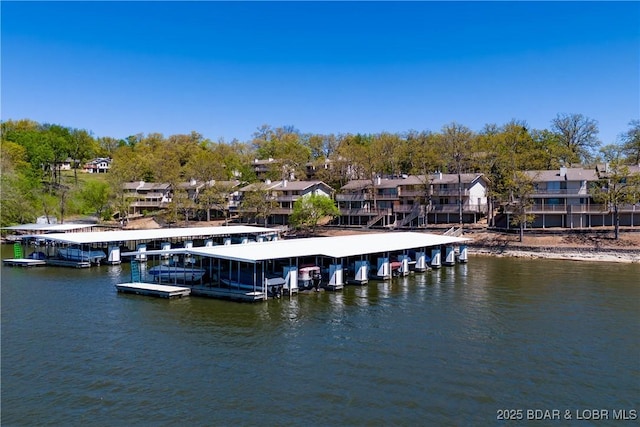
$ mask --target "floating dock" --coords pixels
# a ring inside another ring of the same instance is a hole
[[[466,238],[415,232],[388,232],[332,237],[323,237],[250,243],[238,245],[226,245],[149,251],[143,252],[148,256],[181,256],[190,259],[193,265],[206,271],[205,277],[192,287],[192,294],[218,298],[252,300],[264,300],[298,292],[298,272],[305,264],[319,267],[323,277],[320,287],[329,290],[341,290],[346,283],[366,283],[370,277],[388,280],[392,278],[392,267],[397,269],[397,275],[406,275],[413,271],[423,271],[440,266],[442,249],[453,259],[453,245],[461,245],[470,240]],[[138,257],[142,252],[137,251],[122,254],[123,257]],[[132,282],[145,280],[136,270],[136,276],[132,276]]]
[[[3,264],[9,266],[28,267],[45,266],[47,263],[43,260],[27,259],[21,258],[19,259],[7,259],[3,260]]]
[[[132,294],[165,298],[179,298],[190,295],[191,291],[190,287],[183,287],[146,283],[142,283],[124,283],[115,285],[118,292]]]
[[[94,252],[102,253],[100,264],[121,264],[121,250],[137,250],[139,254],[136,259],[144,261],[147,255],[143,252],[147,250],[170,248],[172,244],[187,247],[198,245],[203,247],[221,245],[230,245],[234,243],[247,243],[254,241],[279,240],[279,230],[269,228],[249,226],[230,226],[152,229],[144,230],[129,230],[68,232],[85,226],[70,225],[28,225],[11,227],[12,230],[29,231],[48,234],[30,234],[21,236],[21,243],[14,243],[14,259],[28,259],[27,250],[31,249],[39,255],[39,260],[46,260],[48,265],[82,268],[91,266],[81,262],[69,261],[60,253],[65,249],[75,249],[81,254],[87,253],[87,258],[80,256],[83,261],[89,261],[93,258],[90,254]],[[24,264],[20,262],[13,265]]]

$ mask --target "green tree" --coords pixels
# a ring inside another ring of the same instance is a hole
[[[94,213],[100,218],[104,218],[103,215],[105,212],[109,203],[111,192],[108,183],[100,181],[88,181],[80,191],[80,197],[83,202],[85,207],[92,213]]]
[[[85,162],[93,157],[98,149],[95,141],[91,135],[86,130],[72,129],[69,136],[70,141],[69,148],[73,161],[73,165],[75,185],[78,186],[78,178],[77,173],[78,167],[82,166]]]
[[[227,182],[210,181],[200,193],[198,197],[198,204],[206,213],[207,222],[211,221],[211,210],[214,209],[219,211],[224,215],[225,221],[225,225],[227,225],[229,217],[229,197],[233,187]]]
[[[293,206],[293,212],[289,220],[291,225],[297,228],[311,228],[311,232],[314,233],[318,223],[323,217],[335,217],[340,215],[340,212],[333,200],[328,196],[312,194],[296,200]]]
[[[602,151],[607,162],[606,170],[601,173],[600,179],[596,186],[591,191],[593,199],[598,203],[604,204],[613,215],[614,223],[614,236],[617,241],[620,235],[620,209],[623,205],[640,203],[640,173],[631,173],[630,168],[622,162],[622,147],[613,145],[604,146]]]
[[[461,175],[464,167],[469,162],[471,151],[471,143],[474,135],[470,129],[463,125],[454,122],[444,126],[442,130],[442,139],[443,147],[449,161],[448,169],[450,173],[455,173],[458,177],[458,203],[459,223],[461,227],[463,220],[462,189]]]
[[[520,171],[515,171],[507,184],[512,192],[513,198],[510,204],[512,214],[511,221],[511,225],[519,227],[519,242],[523,241],[525,226],[534,220],[536,216],[529,212],[533,204],[532,196],[534,189],[533,178]]]
[[[263,219],[265,228],[267,226],[269,217],[277,205],[277,204],[273,196],[265,184],[257,183],[251,185],[247,192],[245,190],[240,207],[241,216],[248,218]]]

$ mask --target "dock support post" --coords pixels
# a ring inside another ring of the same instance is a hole
[[[284,272],[285,288],[288,292],[290,297],[294,293],[298,293],[298,285],[297,281],[298,277],[298,269],[295,265],[284,266]]]
[[[399,260],[401,263],[400,269],[399,269],[401,276],[405,276],[409,274],[409,256],[405,254],[399,256]]]
[[[458,259],[460,263],[464,263],[468,262],[468,250],[466,245],[460,245],[459,250],[459,255]]]
[[[445,258],[444,265],[448,266],[452,266],[455,265],[455,252],[453,246],[446,246],[445,249]]]
[[[329,276],[330,274],[329,283],[329,287],[332,289],[341,289],[343,286],[343,273],[342,264],[338,263],[334,264],[331,264],[329,270]]]
[[[121,263],[120,252],[120,247],[116,245],[113,245],[108,247],[108,257],[107,262],[110,264],[119,264]]]
[[[136,256],[136,260],[143,262],[147,260],[147,256],[145,253],[141,253],[137,255]],[[138,244],[137,247],[137,251],[140,252],[146,252],[146,244]]]
[[[426,263],[426,253],[423,251],[419,251],[421,252],[416,252],[416,258],[415,271],[421,272],[425,271],[427,266]]]
[[[383,279],[387,279],[391,277],[390,268],[389,257],[381,257],[377,259],[377,274],[378,278]]]
[[[161,250],[165,251],[165,250],[167,251],[171,249],[171,243],[169,242],[163,242],[161,245]],[[160,255],[162,258],[166,259],[170,258],[170,254],[168,253]]]
[[[440,268],[441,266],[441,252],[439,248],[437,249],[432,249],[431,262],[431,267],[434,268]]]
[[[360,260],[355,262],[355,269],[354,282],[360,284],[364,284],[368,283],[369,266],[369,262],[364,260]]]

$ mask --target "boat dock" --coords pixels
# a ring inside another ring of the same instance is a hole
[[[184,296],[188,296],[191,292],[190,287],[182,287],[145,283],[124,283],[116,285],[117,292],[133,294],[166,298],[180,298]]]
[[[3,264],[8,266],[27,267],[45,266],[47,264],[45,260],[40,260],[20,258],[14,258],[12,259],[7,259],[3,260]]]
[[[135,230],[126,230],[79,232],[68,232],[81,226],[68,224],[64,228],[59,225],[28,225],[9,227],[13,230],[32,231],[38,230],[38,234],[21,235],[21,242],[14,243],[14,259],[2,260],[7,265],[46,265],[41,263],[26,263],[21,259],[31,259],[45,261],[47,265],[82,268],[100,264],[121,264],[121,252],[135,250],[139,252],[137,260],[146,260],[146,250],[167,249],[178,246],[185,248],[196,246],[206,247],[211,246],[274,240],[280,239],[279,230],[270,228],[247,226],[230,226]],[[20,251],[16,252],[16,247],[21,247]],[[28,256],[24,256],[28,251],[32,251]]]
[[[388,280],[397,275],[407,275],[413,272],[422,272],[455,262],[453,246],[458,244],[464,252],[466,238],[417,232],[386,232],[358,235],[309,238],[222,246],[194,247],[180,249],[145,251],[146,256],[160,258],[169,256],[189,258],[193,269],[204,272],[198,282],[190,284],[193,294],[222,298],[249,300],[261,300],[280,297],[287,294],[291,295],[300,291],[301,269],[314,264],[322,273],[322,283],[318,287],[334,291],[342,289],[346,283],[366,284],[369,279]],[[142,253],[136,251],[122,254],[123,257],[137,257]],[[446,253],[445,263],[441,262],[441,252]]]

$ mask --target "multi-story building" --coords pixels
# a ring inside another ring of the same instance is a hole
[[[353,180],[346,184],[336,196],[341,215],[338,221],[340,225],[357,226],[415,227],[429,224],[456,223],[463,222],[474,223],[487,213],[486,180],[482,174],[447,174],[437,173],[432,175],[404,175],[400,177],[384,178],[379,177],[373,180]],[[462,209],[462,222],[459,216]]]
[[[125,198],[129,200],[129,215],[136,215],[141,214],[145,211],[151,211],[166,208],[171,201],[172,197],[171,186],[169,183],[148,183],[143,181],[124,183],[122,187],[123,189]]]
[[[332,197],[333,191],[331,187],[323,182],[318,180],[310,181],[293,181],[284,180],[273,182],[269,181],[247,185],[239,190],[241,200],[247,192],[259,190],[265,192],[265,197],[270,198],[274,206],[269,211],[269,217],[266,224],[288,224],[289,217],[293,212],[293,206],[296,201],[301,198],[312,194]],[[242,207],[238,210],[242,213]]]
[[[557,170],[546,170],[524,171],[532,181],[534,190],[530,197],[532,203],[526,212],[532,216],[533,220],[525,226],[532,228],[584,228],[604,226],[612,226],[614,220],[611,207],[594,201],[592,189],[605,174],[605,165],[599,165],[600,169],[572,168],[562,167]],[[640,200],[638,203],[620,206],[620,224],[630,226],[640,225]],[[512,228],[511,221],[515,211],[508,205],[503,207],[504,213],[496,218],[496,226],[503,228]],[[629,169],[633,174],[635,170],[633,166]]]
[[[84,172],[91,173],[107,173],[110,168],[112,160],[109,158],[96,158],[86,163],[83,168]]]

